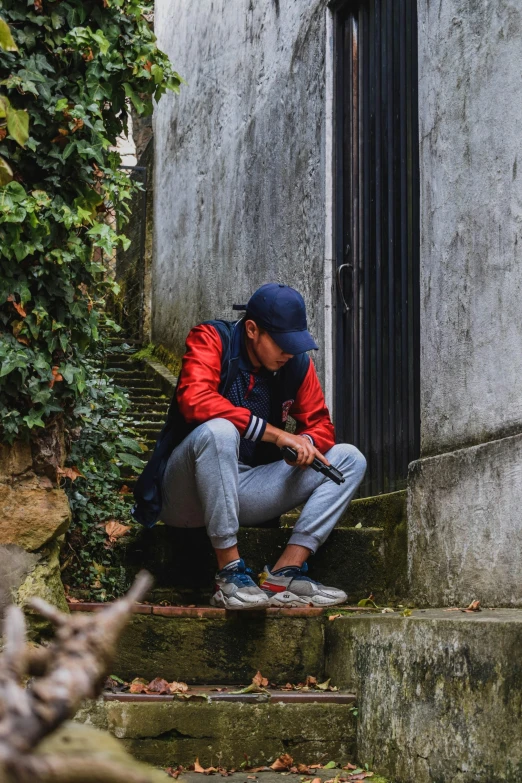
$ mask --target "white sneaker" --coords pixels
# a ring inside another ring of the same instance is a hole
[[[229,610],[266,609],[269,605],[269,599],[263,590],[255,584],[251,576],[253,572],[246,567],[242,559],[230,567],[226,567],[216,574],[215,591],[209,602],[212,606],[224,608]]]
[[[306,562],[302,567],[291,566],[278,570],[276,574],[272,573],[267,565],[260,577],[260,586],[267,596],[270,606],[285,607],[297,607],[310,604],[317,607],[324,607],[342,604],[348,600],[345,591],[332,587],[327,587],[311,579],[307,574],[308,568]]]

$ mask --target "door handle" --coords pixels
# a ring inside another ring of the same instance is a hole
[[[353,265],[348,263],[343,263],[337,267],[336,276],[337,285],[340,296],[343,306],[343,313],[346,313],[350,311],[350,307],[347,303],[345,299],[342,287],[342,273],[343,269],[353,269]]]

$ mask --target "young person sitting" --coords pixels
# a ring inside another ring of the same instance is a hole
[[[256,291],[247,304],[245,317],[235,322],[211,321],[195,326],[188,335],[179,380],[167,421],[154,454],[136,486],[134,516],[150,526],[159,516],[165,524],[177,527],[205,527],[216,554],[218,568],[212,605],[236,610],[308,605],[331,606],[347,601],[344,591],[317,583],[308,576],[306,560],[326,540],[353,497],[366,471],[365,457],[351,444],[335,444],[334,430],[314,365],[306,351],[319,349],[307,329],[305,302],[296,289],[270,282]],[[266,567],[257,586],[237,549],[238,526],[255,526],[305,504],[278,562]],[[342,471],[345,481],[339,485],[309,467],[315,458]],[[290,446],[298,456],[291,464],[281,458],[281,447]],[[288,414],[296,421],[296,434],[284,430]]]

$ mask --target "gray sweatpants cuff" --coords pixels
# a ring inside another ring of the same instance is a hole
[[[213,548],[218,549],[224,549],[232,547],[237,545],[237,536],[233,534],[229,535],[223,536],[210,536],[211,541]]]
[[[306,533],[294,532],[291,536],[288,543],[305,547],[311,550],[314,554],[322,542],[315,536]]]

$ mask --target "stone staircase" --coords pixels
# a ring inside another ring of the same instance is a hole
[[[110,730],[139,758],[162,767],[193,764],[197,757],[203,766],[235,767],[270,764],[282,753],[289,753],[297,764],[357,762],[397,783],[514,783],[522,782],[522,610],[492,609],[479,612],[430,608],[404,610],[407,595],[405,494],[397,493],[379,498],[356,500],[311,565],[313,574],[345,588],[351,606],[327,611],[311,608],[230,613],[207,605],[215,565],[204,531],[177,531],[162,525],[120,539],[115,567],[128,583],[139,568],[146,567],[157,580],[147,603],[139,604],[120,642],[113,674],[128,682],[137,677],[184,681],[191,687],[188,694],[161,696],[110,693],[81,710],[76,719]],[[115,378],[130,391],[131,419],[150,448],[161,427],[172,390],[173,377],[158,363],[133,360],[135,348],[114,346],[107,366]],[[280,529],[242,529],[239,550],[256,570],[275,559],[299,510],[282,518]],[[303,683],[308,675],[331,682],[339,691],[287,691],[284,685]],[[260,670],[273,686],[261,693],[237,693]],[[357,602],[371,594],[380,608],[358,607]],[[101,605],[71,604],[73,611],[97,611]],[[124,481],[130,488],[135,478],[130,471]]]

